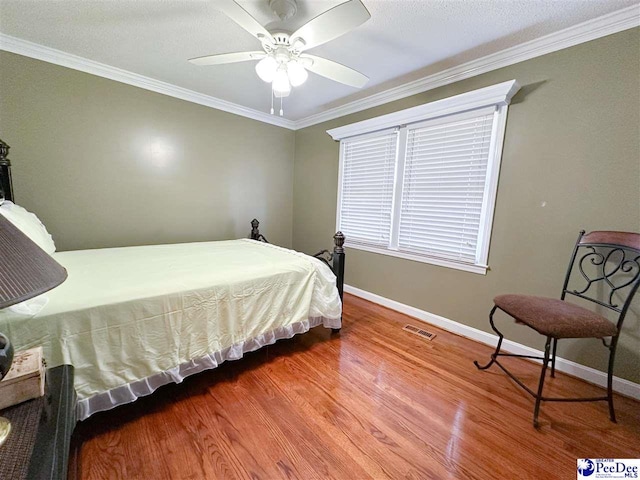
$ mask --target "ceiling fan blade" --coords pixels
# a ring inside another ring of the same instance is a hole
[[[272,45],[275,44],[275,40],[271,34],[252,16],[241,6],[235,0],[215,0],[214,3],[216,7],[252,35],[262,42],[265,41]]]
[[[266,54],[262,51],[248,51],[246,52],[241,52],[222,54],[205,56],[189,59],[189,62],[196,65],[205,66],[224,64],[234,63],[262,59]]]
[[[289,37],[292,39],[291,44],[301,51],[307,50],[327,42],[344,34],[357,27],[368,20],[371,16],[367,9],[360,0],[349,0],[319,15],[301,27]],[[296,39],[302,39],[304,44],[295,45]]]
[[[313,55],[304,54],[300,56],[305,67],[310,71],[335,81],[358,88],[362,88],[369,80],[367,76],[355,70],[333,61]]]

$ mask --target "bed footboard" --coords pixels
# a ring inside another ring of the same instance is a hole
[[[345,254],[344,247],[345,237],[343,233],[339,231],[333,236],[334,242],[333,251],[323,250],[312,256],[319,259],[329,266],[336,276],[336,284],[339,294],[340,300],[343,300],[345,262]],[[259,232],[259,222],[256,218],[251,221],[251,228],[250,238],[254,240],[269,243],[265,237]],[[341,329],[331,329],[336,333]]]
[[[342,302],[343,296],[344,279],[345,257],[344,246],[345,238],[344,234],[339,231],[334,236],[334,244],[333,253],[327,250],[323,250],[312,256],[325,262],[333,271],[337,278],[337,286],[341,300]]]
[[[329,252],[328,250],[323,250],[313,255],[314,257],[324,261],[333,271],[336,276],[336,283],[341,302],[343,303],[344,275],[345,263],[345,253],[344,249],[345,235],[339,231],[334,234],[334,245],[333,252]],[[341,329],[332,329],[332,333],[338,333]]]

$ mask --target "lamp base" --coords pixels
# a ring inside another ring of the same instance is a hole
[[[0,446],[2,446],[5,442],[9,435],[11,431],[11,425],[10,421],[6,418],[4,417],[0,417]]]

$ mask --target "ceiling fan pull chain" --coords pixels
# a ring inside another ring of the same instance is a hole
[[[280,113],[279,111],[280,116],[283,116],[283,97],[281,97],[280,100],[281,105],[280,106]]]
[[[271,115],[274,115],[274,95],[273,88],[270,89],[271,97],[271,107],[270,111]]]

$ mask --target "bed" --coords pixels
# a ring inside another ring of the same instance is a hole
[[[0,310],[0,330],[7,335],[18,350],[42,344],[49,367],[71,363],[75,369],[78,420],[83,420],[97,412],[110,409],[150,394],[164,384],[181,381],[187,376],[216,367],[222,362],[241,358],[243,354],[322,325],[333,330],[341,328],[341,302],[344,266],[343,235],[336,233],[334,252],[322,251],[315,257],[269,244],[258,229],[258,222],[253,220],[250,238],[225,241],[101,249],[49,253],[68,271],[68,279],[60,286],[22,305]],[[0,181],[6,198],[14,199],[7,173],[0,171]]]

